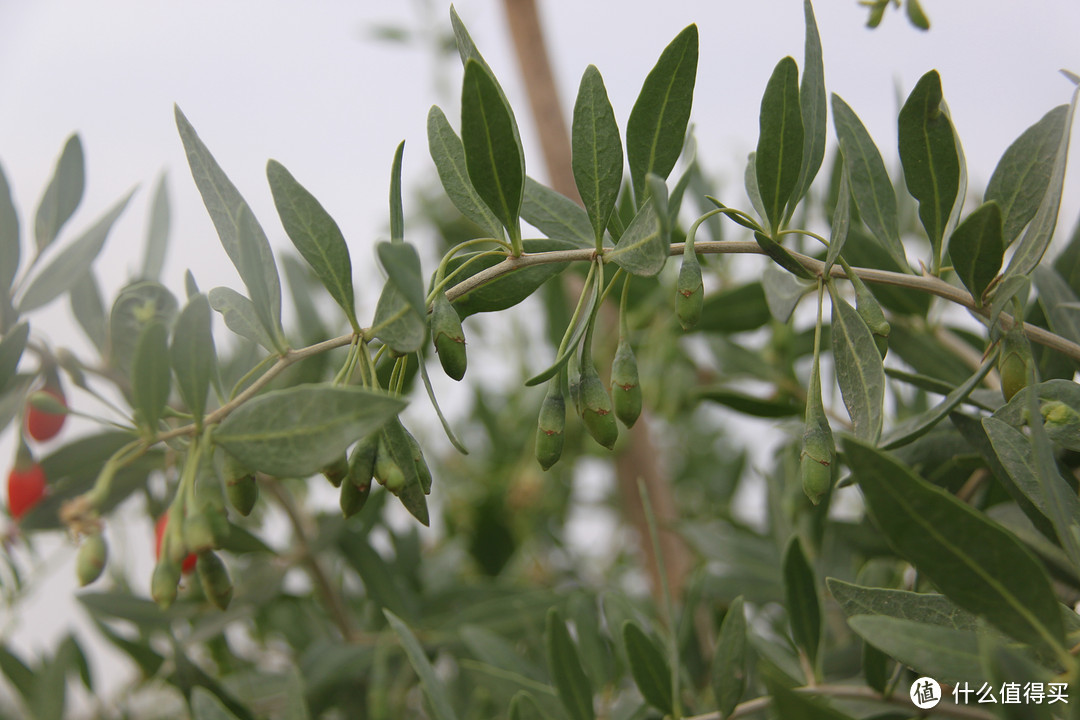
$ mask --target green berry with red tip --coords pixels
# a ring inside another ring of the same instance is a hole
[[[166,512],[159,517],[155,526],[155,555],[160,562],[163,556],[163,548],[168,551],[165,555],[166,560],[178,564],[184,574],[188,574],[194,570],[197,556],[193,553],[187,553],[181,542],[176,550],[172,549],[173,541],[166,538],[169,530],[169,524],[170,512]]]
[[[613,361],[611,375],[611,388],[615,413],[617,418],[628,428],[633,426],[640,415],[642,408],[642,393],[639,382],[638,368],[634,354],[628,341],[621,337]]]
[[[535,455],[542,469],[547,470],[560,459],[563,450],[566,410],[565,401],[562,391],[562,376],[556,376],[550,382],[538,416],[535,446]]]
[[[177,596],[181,572],[180,565],[171,561],[167,558],[160,558],[153,571],[151,583],[151,596],[154,601],[161,609],[166,610],[172,605]]]
[[[325,478],[336,488],[341,486],[343,480],[348,473],[349,469],[349,465],[346,455],[343,454],[330,464],[324,467],[321,471]]]
[[[107,563],[108,553],[107,545],[101,532],[94,532],[84,538],[76,557],[76,572],[81,587],[91,584],[100,577]]]
[[[198,554],[197,570],[205,596],[220,610],[227,610],[233,595],[233,585],[225,565],[217,555],[209,550]]]
[[[677,282],[676,303],[676,314],[684,330],[690,330],[699,322],[702,313],[704,293],[702,275],[696,252],[684,253]]]
[[[243,516],[248,516],[253,509],[258,499],[258,487],[255,475],[242,465],[230,455],[225,456],[225,491],[230,504]]]
[[[602,446],[612,450],[618,437],[618,429],[610,397],[594,366],[588,361],[582,371],[580,383],[581,413],[584,424],[590,435]]]
[[[402,468],[396,463],[380,433],[374,465],[374,478],[396,496],[405,485],[405,478]]]

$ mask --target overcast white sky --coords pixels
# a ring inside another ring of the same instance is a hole
[[[457,58],[438,66],[426,34],[448,29],[448,6],[437,0],[392,2],[248,0],[97,0],[0,0],[0,161],[13,191],[27,242],[38,200],[67,135],[79,131],[87,156],[87,190],[82,206],[57,243],[60,247],[135,184],[142,184],[96,266],[105,294],[111,297],[139,265],[153,182],[160,171],[168,170],[174,223],[165,283],[181,294],[183,270],[190,267],[203,288],[241,285],[220,247],[190,176],[173,122],[172,103],[179,105],[254,209],[276,248],[289,246],[275,214],[264,175],[267,158],[277,158],[320,199],[350,240],[357,281],[373,278],[371,242],[386,234],[387,183],[394,147],[406,139],[405,183],[414,187],[432,177],[424,124],[430,104],[441,104],[457,126]],[[1048,110],[1069,100],[1072,87],[1056,70],[1080,70],[1080,4],[1072,0],[922,0],[934,26],[930,33],[918,32],[895,10],[877,31],[865,29],[865,11],[853,0],[819,0],[816,9],[824,47],[827,89],[844,97],[868,126],[889,165],[895,165],[897,95],[905,95],[923,73],[936,67],[966,151],[972,188],[982,188],[1007,145]],[[540,0],[549,44],[567,112],[586,64],[595,64],[603,72],[620,126],[624,125],[643,78],[667,42],[690,21],[699,24],[701,48],[693,118],[705,169],[723,181],[727,204],[747,207],[741,179],[746,155],[755,146],[760,95],[776,62],[788,53],[803,64],[802,0],[627,1]],[[498,0],[461,0],[456,6],[518,112],[530,175],[544,177]],[[28,628],[55,625],[53,608],[28,608],[27,626],[15,634],[20,648],[41,648],[48,640]],[[373,25],[397,25],[420,33],[420,41],[403,45],[372,41]],[[1071,228],[1080,205],[1075,171],[1065,190],[1067,208],[1058,224]],[[9,457],[11,433],[0,439],[0,458]],[[361,321],[372,314],[372,304],[360,308]]]

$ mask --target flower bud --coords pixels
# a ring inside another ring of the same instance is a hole
[[[562,376],[557,376],[549,382],[548,390],[541,407],[538,419],[535,448],[535,455],[542,469],[547,470],[560,459],[563,448],[566,410],[564,398],[562,392]]]
[[[85,586],[95,581],[102,573],[106,565],[108,553],[107,546],[102,533],[98,531],[85,537],[79,549],[76,559],[76,571],[80,586]]]
[[[1029,342],[1019,326],[1014,326],[1005,335],[1002,341],[1002,346],[998,361],[998,369],[1001,379],[1001,386],[1004,399],[1008,402],[1013,396],[1027,385],[1028,379],[1028,374],[1032,361],[1032,355]]]
[[[219,609],[224,610],[228,608],[233,594],[233,585],[223,562],[214,552],[206,551],[198,554],[197,570],[205,596]]]
[[[608,449],[612,449],[618,437],[618,427],[613,413],[611,400],[594,366],[590,361],[583,369],[580,382],[580,390],[583,422],[591,436],[600,444]]]
[[[677,282],[676,305],[676,314],[683,329],[688,331],[694,327],[700,319],[702,313],[704,297],[702,275],[696,252],[684,253]]]
[[[386,487],[388,491],[396,495],[404,487],[405,477],[401,468],[394,460],[380,433],[374,464],[374,477],[378,482]]]
[[[460,317],[447,298],[445,292],[441,292],[435,298],[430,320],[431,333],[433,342],[443,368],[447,375],[455,380],[459,381],[463,378],[467,367],[466,344]]]
[[[628,341],[621,337],[613,361],[611,375],[612,390],[614,409],[616,416],[627,428],[632,427],[640,415],[642,408],[642,393],[639,383],[638,369],[636,359]]]

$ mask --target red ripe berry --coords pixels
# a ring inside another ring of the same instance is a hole
[[[155,530],[156,543],[155,546],[155,557],[160,558],[163,540],[169,521],[169,513],[167,512],[159,517],[156,523]],[[181,568],[183,574],[190,574],[196,567],[197,557],[194,553],[190,553],[183,561]]]
[[[9,511],[13,519],[18,520],[43,499],[46,487],[46,476],[40,465],[35,463],[20,468],[18,464],[10,472],[8,478],[8,501]]]
[[[27,432],[35,441],[42,442],[52,439],[61,431],[66,419],[66,414],[60,413],[51,413],[37,407],[32,403],[27,403],[25,417],[25,421]],[[46,386],[39,391],[51,396],[63,406],[67,408],[66,399],[60,387]]]

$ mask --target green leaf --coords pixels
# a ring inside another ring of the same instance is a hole
[[[162,172],[155,187],[147,230],[141,279],[156,281],[160,279],[168,244],[170,220],[170,209],[166,174]]]
[[[178,106],[175,106],[175,119],[185,150],[192,175],[223,246],[248,290],[260,320],[277,347],[281,332],[281,296],[280,281],[273,255],[265,234],[248,205],[197,134]]]
[[[821,610],[814,573],[802,549],[798,536],[793,536],[787,546],[782,560],[784,577],[785,601],[795,643],[804,651],[809,659],[811,666],[815,665],[821,636]]]
[[[17,212],[12,200],[10,187],[6,177],[0,167],[0,295],[6,295],[13,282],[19,266],[21,253],[19,220]]]
[[[847,171],[853,198],[861,218],[877,241],[903,269],[909,268],[899,235],[896,196],[879,151],[863,124],[851,108],[838,95],[832,94],[833,120],[845,167]]]
[[[1057,271],[1050,267],[1042,266],[1035,269],[1033,276],[1039,295],[1039,302],[1052,330],[1063,337],[1074,342],[1080,342],[1080,315],[1077,296]]]
[[[429,515],[427,506],[425,489],[421,485],[411,445],[406,431],[397,417],[385,423],[381,431],[384,444],[394,461],[400,468],[404,476],[404,484],[397,494],[404,507],[425,526],[429,526]]]
[[[457,720],[446,690],[439,680],[423,648],[406,624],[389,610],[384,609],[383,613],[397,635],[410,662],[420,679],[421,686],[432,710],[434,720]]]
[[[7,332],[0,340],[0,393],[13,386],[16,375],[18,365],[26,346],[29,334],[29,326],[26,322],[22,322]]]
[[[785,207],[798,185],[804,154],[804,133],[799,96],[798,68],[792,57],[785,57],[776,66],[767,84],[761,103],[759,122],[759,136],[755,157],[757,185],[766,216],[774,234],[781,228]]]
[[[192,691],[191,706],[193,720],[236,720],[236,716],[227,709],[214,695],[204,688],[197,687]]]
[[[790,273],[802,279],[813,279],[813,275],[781,245],[764,233],[755,231],[754,237],[759,246],[775,263]]]
[[[1056,150],[1053,167],[1047,187],[1036,212],[1021,239],[1005,273],[1005,277],[1029,275],[1040,262],[1052,238],[1056,224],[1063,190],[1071,127],[1080,95],[1079,85],[1073,95]]]
[[[790,399],[764,399],[722,387],[712,387],[706,386],[697,391],[696,397],[723,405],[737,412],[757,417],[768,418],[776,418],[802,416],[804,409],[802,405]]]
[[[548,613],[545,638],[548,658],[548,666],[556,689],[570,720],[594,720],[593,691],[589,681],[582,667],[576,648],[564,622],[556,608],[551,608]]]
[[[747,628],[743,598],[739,595],[729,606],[722,622],[713,657],[710,679],[717,707],[722,717],[729,716],[741,698],[745,690],[747,679]]]
[[[508,231],[512,240],[516,242],[520,237],[519,217],[522,203],[525,179],[525,161],[517,126],[513,113],[494,77],[485,65],[473,59],[466,61],[462,93],[462,139],[470,181],[480,197]]]
[[[78,134],[69,137],[64,147],[53,174],[37,209],[35,221],[35,243],[38,254],[44,251],[57,237],[60,230],[73,214],[78,206],[83,196],[85,181],[84,154]]]
[[[662,652],[642,629],[632,621],[625,621],[622,631],[631,673],[638,688],[647,702],[665,714],[673,714],[673,702],[671,682],[671,672]]]
[[[567,269],[570,263],[546,263],[519,268],[453,298],[452,304],[462,318],[481,312],[497,312],[516,305],[531,295],[546,281]],[[469,262],[468,268],[454,278],[458,283],[503,261],[506,257],[498,253],[479,258],[474,254],[458,255],[447,264],[447,272],[452,272],[463,264]],[[523,241],[523,248],[527,254],[573,249],[581,247],[564,240],[550,239],[528,239]]]
[[[108,337],[107,322],[105,317],[103,303],[97,281],[92,268],[87,268],[69,291],[69,302],[73,315],[88,337],[100,353],[104,355],[107,349]]]
[[[822,701],[796,692],[781,685],[773,683],[768,683],[769,692],[772,698],[772,706],[776,717],[786,720],[790,718],[797,718],[801,720],[851,720],[850,716],[833,709]]]
[[[660,239],[665,246],[670,246],[671,242],[672,219],[670,213],[668,189],[664,180],[655,174],[649,173],[646,177],[647,199],[652,201],[654,211],[657,217],[660,233]]]
[[[401,296],[406,299],[411,309],[423,318],[427,316],[427,308],[419,255],[414,246],[403,241],[398,243],[379,242],[377,246],[377,253],[391,283],[395,286]]]
[[[1061,544],[1076,569],[1080,567],[1080,539],[1076,534],[1076,518],[1080,518],[1080,501],[1059,472],[1044,432],[1042,442],[1036,442],[1034,431],[1030,440],[1023,433],[998,419],[987,417],[982,420],[983,427],[999,461],[1015,484],[1041,513],[1050,520]]]
[[[360,388],[322,385],[303,385],[266,393],[252,399],[235,410],[220,424],[213,438],[243,465],[252,470],[283,477],[305,477],[315,473],[345,452],[349,445],[376,430],[403,409],[406,403],[398,398]]]
[[[985,619],[1014,638],[1041,646],[1063,646],[1064,637],[1061,615],[1045,570],[1011,534],[953,496],[926,482],[885,453],[850,437],[843,440],[844,456],[861,488],[872,515],[891,545],[957,605]]]
[[[468,651],[479,660],[491,666],[500,668],[525,678],[540,681],[545,679],[541,670],[519,654],[512,644],[496,633],[481,625],[466,625],[460,628],[459,633]]]
[[[953,265],[960,279],[972,294],[977,303],[981,303],[982,296],[988,285],[996,276],[1001,267],[1004,249],[1001,212],[996,202],[990,201],[982,205],[974,211],[956,228],[949,239],[949,254]]]
[[[517,693],[513,698],[509,710],[509,720],[545,720],[533,696],[526,691],[522,690]]]
[[[846,165],[841,165],[839,188],[837,199],[831,222],[830,240],[822,273],[822,277],[828,277],[847,240],[851,222],[851,192]]]
[[[665,242],[662,234],[659,219],[650,197],[638,211],[612,251],[607,255],[608,259],[633,274],[644,276],[654,276],[662,270],[667,259],[669,243]]]
[[[958,406],[976,387],[994,366],[997,356],[992,354],[964,383],[951,392],[938,404],[896,426],[881,440],[880,445],[884,450],[891,450],[907,444],[921,437],[927,433]]]
[[[136,344],[133,358],[131,384],[132,382],[133,406],[140,415],[140,425],[153,433],[157,432],[158,424],[168,399],[171,388],[171,372],[169,364],[168,331],[163,323],[152,322],[144,327]]]
[[[230,288],[224,287],[218,287],[210,290],[208,297],[211,307],[222,315],[226,326],[235,333],[261,346],[271,352],[276,352],[273,340],[260,322],[253,304],[250,300]]]
[[[419,353],[417,358],[419,371],[429,399],[436,414],[439,419],[447,438],[454,447],[459,452],[464,455],[468,455],[469,453],[466,447],[459,438],[455,435],[438,402],[433,390],[425,359]]]
[[[597,596],[589,592],[581,591],[571,594],[566,605],[566,612],[576,631],[576,639],[583,667],[594,687],[603,687],[613,682],[615,670],[611,645],[608,641],[599,612]]]
[[[951,122],[942,105],[942,93],[940,77],[935,69],[922,76],[912,91],[900,112],[898,122],[899,153],[908,190],[919,203],[919,216],[929,238],[933,253],[933,268],[937,267],[940,260],[944,231],[958,193],[960,178],[960,165]]]
[[[347,563],[354,568],[362,581],[367,598],[378,608],[387,610],[412,622],[417,615],[416,598],[404,588],[388,564],[372,546],[368,537],[352,533],[342,533],[338,539],[340,549]]]
[[[211,309],[206,296],[197,293],[189,301],[178,317],[174,328],[170,354],[179,394],[198,424],[206,408],[206,401],[212,377],[215,371],[216,356],[211,323]]]
[[[1000,207],[1003,220],[1003,238],[1005,246],[1011,244],[1035,215],[1049,185],[1053,172],[1055,160],[1069,113],[1069,105],[1060,105],[1049,112],[1036,123],[1024,131],[1008,148],[999,161],[985,191],[984,202],[995,201]]]
[[[427,333],[426,314],[418,313],[407,298],[398,288],[392,279],[388,279],[381,292],[372,324],[372,328],[376,336],[392,349],[400,353],[409,353],[417,351],[423,344]]]
[[[881,355],[876,346],[872,333],[856,310],[836,292],[835,285],[830,283],[829,287],[832,301],[831,339],[837,380],[849,415],[853,423],[855,436],[863,440],[873,443],[880,437],[883,421],[885,380]]]
[[[624,161],[620,134],[601,74],[594,65],[589,65],[582,76],[574,109],[572,128],[572,168],[576,185],[595,232],[596,248],[601,246],[605,229],[615,205],[621,186]]]
[[[68,245],[66,249],[56,255],[52,261],[34,277],[17,304],[20,314],[42,307],[69,290],[98,256],[114,223],[125,208],[134,191],[131,191],[113,206],[92,226]]]
[[[1047,434],[1038,398],[1035,393],[1028,393],[1028,411],[1032,450],[1034,456],[1041,493],[1050,509],[1048,515],[1054,526],[1062,546],[1070,560],[1074,571],[1080,571],[1080,503],[1075,492],[1062,476]]]
[[[456,44],[463,67],[466,65],[468,60],[472,59],[480,63],[486,68],[488,67],[486,63],[456,11],[455,7],[451,4],[450,11],[451,23],[455,38]]]
[[[340,228],[315,197],[298,182],[282,164],[270,159],[266,172],[277,210],[284,228],[291,241],[333,298],[344,311],[354,330],[360,329],[356,316],[352,280],[352,267],[348,248]]]
[[[404,139],[396,149],[392,165],[389,203],[390,207],[390,222],[391,242],[398,243],[404,241],[404,218],[401,193],[401,175],[402,161],[405,142]]]
[[[644,202],[646,174],[652,173],[666,179],[673,168],[681,152],[692,106],[698,58],[698,30],[696,25],[690,25],[680,32],[665,49],[645,80],[628,119],[626,134],[627,153],[632,184],[639,206]]]
[[[730,333],[744,332],[756,329],[768,322],[771,316],[762,283],[756,281],[708,295],[705,299],[701,318],[695,327],[695,331]]]
[[[983,679],[979,648],[979,637],[977,633],[880,615],[858,615],[848,619],[849,626],[867,642],[903,664],[912,667],[921,674],[925,674],[945,682]]]
[[[552,239],[562,240],[582,248],[593,248],[595,244],[589,216],[577,203],[558,192],[526,176],[524,196],[521,212],[521,217]]]
[[[501,238],[503,234],[501,224],[477,193],[470,181],[462,142],[449,123],[442,110],[433,105],[428,114],[427,127],[429,150],[444,189],[452,204],[468,219],[475,223],[492,238]],[[521,212],[527,221],[533,222],[526,217],[524,206]],[[528,190],[526,186],[526,203],[528,198]]]
[[[33,670],[20,658],[12,652],[4,645],[0,645],[0,669],[10,682],[11,686],[18,692],[27,703],[31,702],[34,694],[37,676]]]
[[[804,0],[805,35],[803,76],[799,91],[799,103],[804,134],[802,158],[799,177],[788,210],[788,218],[793,212],[798,202],[808,191],[823,162],[827,132],[827,98],[825,88],[821,41],[811,1]]]
[[[873,615],[884,616],[963,631],[975,631],[980,629],[979,619],[974,615],[958,607],[943,595],[936,593],[918,593],[904,590],[863,586],[845,582],[834,578],[827,578],[826,583],[829,591],[840,606],[847,618],[860,615]]]

